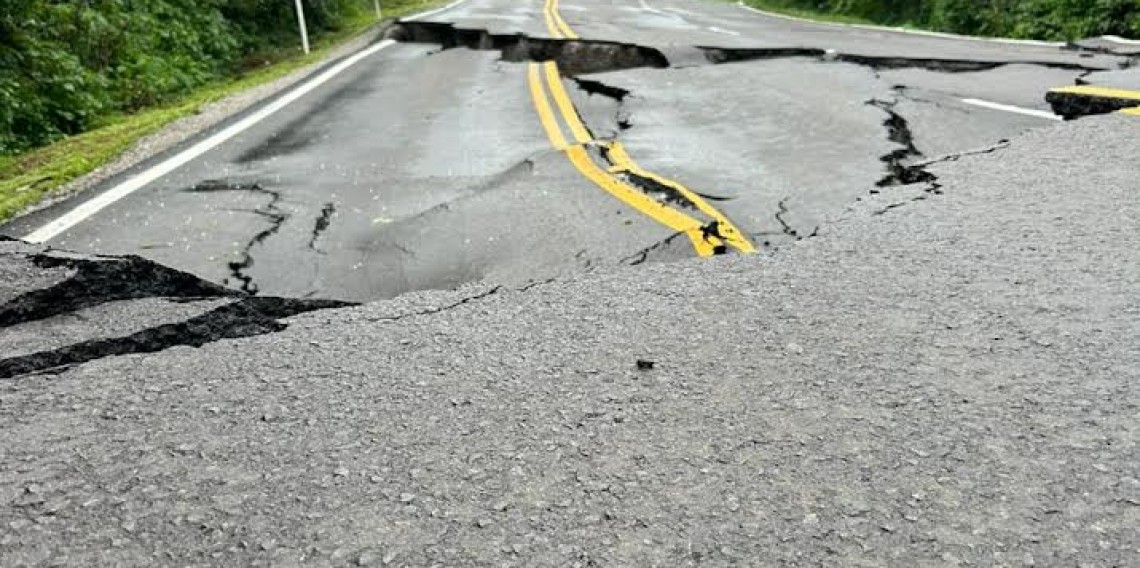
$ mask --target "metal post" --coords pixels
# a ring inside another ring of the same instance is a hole
[[[382,19],[382,15],[381,4],[380,0],[374,0],[375,9],[376,13],[377,20],[381,20]]]
[[[295,3],[297,15],[304,52],[306,54],[310,54],[310,46],[305,17],[302,2],[302,0],[295,0]]]

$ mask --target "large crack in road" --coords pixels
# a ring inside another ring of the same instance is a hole
[[[401,42],[434,44],[445,50],[462,48],[481,51],[498,51],[501,61],[508,63],[554,61],[565,78],[589,96],[602,96],[615,100],[614,118],[615,130],[602,138],[615,141],[635,123],[625,103],[634,94],[629,90],[586,75],[641,68],[664,69],[673,65],[666,51],[650,46],[608,41],[534,38],[524,34],[494,34],[485,29],[466,28],[446,23],[403,21],[389,28],[384,37]],[[767,48],[763,49],[697,46],[687,49],[696,50],[709,65],[735,64],[776,59],[801,59],[826,63],[848,63],[870,68],[876,75],[883,70],[914,68],[944,73],[958,73],[987,71],[1010,65],[1032,65],[1087,73],[1100,68],[1071,63],[1033,60],[989,61],[891,56],[879,57],[844,53],[813,47]],[[227,264],[230,274],[225,282],[251,294],[261,289],[249,272],[255,262],[255,250],[276,234],[289,219],[289,214],[280,207],[281,193],[258,184],[228,185],[222,182],[207,182],[190,190],[200,192],[231,191],[252,191],[270,196],[268,203],[252,211],[266,220],[267,226],[250,237],[240,251],[240,258]],[[915,147],[904,117],[894,110],[895,102],[876,99],[868,103],[888,112],[887,127],[890,139],[901,147],[881,158],[889,171],[879,183],[879,187],[935,182],[933,176],[920,167],[912,167],[907,163],[923,156]],[[654,178],[627,169],[616,173],[621,179],[659,201],[693,212],[697,207],[676,189]],[[319,212],[307,248],[318,252],[317,242],[328,228],[335,204],[329,203]],[[818,232],[786,226],[785,219],[776,217],[782,233],[797,239]],[[608,156],[608,149],[602,145],[591,150],[616,168]],[[700,196],[715,200],[714,196],[701,192]]]
[[[57,283],[16,295],[0,305],[0,330],[13,330],[19,327],[46,323],[63,316],[77,315],[97,306],[154,298],[190,303],[222,299],[231,301],[190,319],[162,324],[122,336],[105,336],[33,353],[0,358],[0,379],[48,371],[55,372],[74,365],[117,355],[157,352],[177,346],[199,347],[208,343],[281,331],[288,326],[281,319],[308,312],[355,305],[349,302],[266,297],[256,297],[211,283],[191,274],[172,269],[137,256],[96,256],[65,253],[6,239],[0,243],[0,262],[21,264],[68,274]],[[109,333],[118,322],[105,322]]]
[[[482,51],[499,51],[503,61],[515,63],[555,61],[564,73],[572,76],[640,68],[666,68],[674,66],[665,51],[651,46],[600,40],[536,38],[525,34],[494,34],[485,29],[465,28],[448,23],[401,21],[388,30],[384,37],[402,42],[435,44],[444,49],[464,48]],[[810,58],[826,62],[852,63],[878,71],[916,68],[945,73],[966,73],[992,70],[1007,66],[1026,65],[1086,73],[1107,70],[1104,66],[1038,59],[989,60],[870,55],[839,52],[833,49],[810,47],[741,48],[710,46],[693,46],[708,64],[725,64],[788,58]],[[1126,68],[1132,64],[1123,57],[1116,67]]]
[[[282,319],[307,312],[353,305],[347,302],[254,296],[260,291],[248,270],[253,267],[255,250],[280,231],[292,215],[281,207],[284,195],[259,183],[202,182],[184,191],[192,193],[247,192],[268,197],[267,203],[250,211],[267,223],[242,245],[238,259],[227,264],[231,274],[224,283],[236,286],[238,292],[136,257],[83,257],[41,252],[28,255],[31,262],[41,268],[68,268],[76,274],[54,286],[33,290],[0,305],[0,328],[7,328],[76,313],[102,304],[150,298],[169,298],[192,302],[223,298],[232,301],[190,319],[168,323],[121,336],[95,338],[56,349],[0,359],[0,379],[54,370],[110,356],[160,351],[175,346],[199,346],[220,340],[277,332],[287,327]],[[672,66],[664,52],[651,47],[616,42],[538,39],[520,35],[501,35],[444,24],[404,22],[390,29],[388,36],[399,41],[433,43],[444,49],[462,48],[499,51],[504,62],[555,61],[568,80],[588,97],[599,96],[614,100],[614,131],[605,141],[613,142],[636,124],[625,103],[636,95],[630,90],[587,75],[639,68],[662,69]],[[1074,64],[1029,61],[1001,62],[849,55],[815,48],[768,49],[764,50],[698,47],[708,64],[719,65],[782,58],[807,58],[827,63],[849,63],[866,67],[877,73],[883,69],[917,68],[946,73],[983,71],[1017,63],[1086,72],[1094,69]],[[864,102],[886,113],[883,123],[888,139],[899,147],[880,158],[887,171],[872,193],[888,187],[927,184],[918,200],[939,192],[938,177],[927,169],[930,165],[972,154],[998,151],[1006,142],[925,161],[907,119],[896,109],[899,101],[876,98]],[[697,207],[672,186],[628,169],[616,172],[624,180],[659,200],[693,211]],[[807,232],[789,224],[788,199],[780,199],[775,216],[780,234],[797,241],[817,235],[820,228]],[[314,222],[307,248],[315,251],[338,211],[335,202],[324,204]],[[646,262],[657,252],[684,243],[681,232],[654,243],[619,262],[634,265]],[[501,290],[497,288],[457,301],[452,307],[463,305]],[[615,165],[603,143],[592,148],[604,160]],[[534,167],[530,159],[502,174],[507,177],[520,167]],[[720,202],[732,199],[700,193],[702,197]],[[407,315],[432,315],[447,306]],[[889,204],[879,215],[910,201]],[[904,97],[906,87],[895,86],[896,97]],[[705,229],[716,237],[715,220]]]
[[[607,139],[616,141],[622,132],[633,127],[634,121],[625,107],[626,100],[634,94],[628,89],[607,83],[595,77],[586,78],[581,76],[640,68],[666,69],[673,66],[666,52],[645,45],[578,39],[554,39],[534,38],[523,34],[497,35],[481,29],[463,28],[448,24],[401,21],[387,36],[400,41],[434,43],[444,49],[461,48],[500,51],[504,62],[555,61],[566,78],[589,96],[598,95],[614,99],[616,129]],[[823,63],[852,64],[867,68],[878,78],[883,70],[916,69],[949,74],[985,72],[1012,66],[1030,66],[1069,71],[1082,75],[1105,68],[1101,66],[1037,59],[983,60],[894,56],[874,56],[814,47],[738,48],[711,46],[695,46],[707,64],[715,65],[744,63],[777,59],[801,59]],[[925,156],[917,147],[907,119],[895,109],[898,100],[873,99],[865,102],[887,113],[884,124],[890,140],[900,147],[879,158],[888,170],[871,194],[887,187],[927,184],[927,193],[939,193],[938,178],[914,161]],[[629,171],[619,172],[624,180],[660,201],[693,210],[693,205],[669,186]],[[820,227],[807,231],[791,227],[785,218],[789,212],[784,199],[775,217],[781,233],[798,240],[817,234]],[[894,85],[896,97],[904,97],[906,86]],[[601,147],[601,157],[608,160],[606,148]],[[646,250],[661,248],[660,242]],[[1129,63],[1117,62],[1122,68]]]

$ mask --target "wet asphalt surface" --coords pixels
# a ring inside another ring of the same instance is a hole
[[[587,182],[546,138],[528,95],[525,64],[500,60],[501,53],[403,43],[381,51],[266,121],[45,244],[0,241],[0,566],[1134,566],[1140,563],[1140,396],[1140,202],[1137,192],[1138,119],[1121,115],[1062,122],[964,104],[968,97],[1044,111],[1043,90],[1086,73],[1070,64],[1116,66],[1116,58],[1041,46],[1014,46],[789,23],[721,3],[565,1],[560,12],[582,36],[633,42],[668,57],[672,66],[597,72],[563,83],[595,139],[617,138],[644,168],[684,182],[730,216],[761,248],[758,254],[695,259],[692,244]],[[500,34],[547,35],[538,1],[464,3],[433,18]],[[20,236],[73,203],[7,225],[4,231]],[[756,54],[771,47],[837,50],[825,56]],[[883,62],[896,49],[924,60]],[[581,65],[571,50],[557,52],[566,66]]]
[[[53,247],[103,254],[137,254],[236,289],[268,295],[362,301],[389,298],[414,290],[447,289],[475,281],[514,286],[578,271],[651,261],[672,261],[696,255],[685,239],[600,190],[549,146],[528,93],[525,61],[508,61],[500,51],[402,42],[372,55],[282,111],[49,241]],[[661,54],[670,66],[581,74],[594,88],[567,79],[566,87],[592,133],[623,142],[641,166],[682,183],[708,197],[760,247],[778,247],[802,237],[895,174],[899,166],[989,146],[1032,129],[1052,125],[1048,119],[977,107],[961,101],[970,98],[1047,111],[1043,92],[1098,70],[1115,70],[1127,58],[1044,46],[957,40],[800,23],[764,16],[724,2],[564,2],[558,10],[570,27],[587,41],[627,43]],[[540,2],[471,0],[426,20],[504,36],[549,37]],[[90,197],[93,193],[8,224],[2,233],[19,238]],[[589,59],[595,72],[611,65],[603,55]],[[621,66],[650,63],[624,60]]]
[[[929,165],[942,193],[921,182],[872,194],[823,226],[818,235],[759,256],[658,263],[573,275],[519,289],[478,283],[453,292],[424,292],[354,307],[240,295],[147,261],[65,254],[17,242],[0,242],[1,343],[0,424],[0,564],[5,566],[188,565],[255,566],[855,566],[1134,566],[1140,558],[1140,456],[1137,449],[1140,289],[1135,119],[1100,117],[1034,130],[995,150]]]

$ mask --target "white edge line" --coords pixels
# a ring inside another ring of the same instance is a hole
[[[428,11],[419,13],[403,19],[406,21],[414,21],[434,15],[451,9],[468,0],[457,0],[442,7]]]
[[[644,10],[656,14],[661,15],[665,15],[663,12],[652,7],[644,0],[639,0],[640,7]]]
[[[1119,36],[1113,35],[1104,35],[1099,37],[1099,39],[1121,44],[1128,45],[1140,45],[1140,39],[1130,39]]]
[[[383,40],[350,56],[248,116],[160,163],[138,174],[110,189],[80,204],[68,212],[23,237],[24,241],[37,244],[51,240],[120,200],[197,158],[281,110],[319,87],[362,60],[396,43],[392,40]],[[452,8],[467,0],[458,0],[446,6],[408,18],[412,20],[430,16]]]
[[[881,26],[820,21],[761,10],[745,4],[742,0],[738,0],[738,5],[742,8],[766,16],[807,23],[830,26],[851,28],[875,31],[893,32],[905,34],[960,40],[1006,44],[1062,48],[1068,44],[1064,42],[1056,42],[1007,38],[991,38],[961,35],[948,33],[897,27]]]
[[[1063,121],[1063,117],[1057,115],[1051,112],[1032,109],[971,98],[965,98],[960,100],[964,103],[980,107],[1030,116],[1057,121]]]
[[[202,155],[279,111],[317,88],[361,60],[396,43],[392,40],[384,40],[349,57],[312,79],[250,115],[179,153],[114,187],[82,203],[70,211],[24,237],[25,242],[43,243],[66,231],[107,207]]]

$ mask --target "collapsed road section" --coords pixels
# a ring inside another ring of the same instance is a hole
[[[281,319],[307,312],[353,305],[346,302],[249,296],[139,257],[111,257],[66,253],[9,239],[0,242],[0,336],[0,380],[40,372],[57,372],[73,365],[114,356],[161,351],[176,346],[198,347],[212,342],[276,332],[288,327]]]

